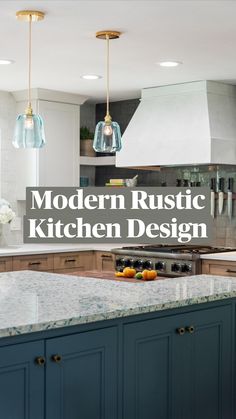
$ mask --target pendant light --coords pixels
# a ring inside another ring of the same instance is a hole
[[[116,31],[101,31],[96,33],[96,38],[106,40],[106,80],[107,78],[106,87],[106,114],[104,120],[99,122],[96,126],[94,138],[93,147],[96,152],[109,153],[113,153],[117,151],[121,150],[121,134],[119,125],[117,122],[113,122],[109,110],[109,83],[110,79],[109,74],[109,41],[120,37],[121,33]]]
[[[25,21],[29,23],[29,33],[28,56],[28,104],[24,114],[18,115],[16,122],[14,135],[13,142],[14,147],[19,148],[40,148],[44,146],[45,142],[44,125],[41,116],[33,113],[31,101],[31,67],[32,45],[32,22],[36,22],[44,19],[44,13],[39,11],[26,10],[15,13],[18,20]]]

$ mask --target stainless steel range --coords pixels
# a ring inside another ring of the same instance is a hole
[[[217,253],[231,251],[235,251],[235,248],[224,248],[205,246],[199,246],[183,245],[179,246],[157,245],[146,245],[144,246],[140,246],[117,248],[110,250],[115,256],[115,268],[117,271],[121,271],[126,267],[134,267],[137,271],[141,271],[144,269],[156,269],[161,276],[175,277],[201,274],[201,263],[200,256],[203,254]]]

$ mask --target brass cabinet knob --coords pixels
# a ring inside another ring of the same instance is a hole
[[[177,328],[177,330],[176,330],[179,335],[184,335],[185,331],[185,328],[183,327],[179,327],[181,328]]]
[[[36,357],[35,361],[37,365],[42,366],[44,366],[46,362],[45,358],[42,356],[38,356],[40,357]]]
[[[193,334],[195,331],[195,329],[193,325],[186,327],[186,331],[190,333],[191,334]]]
[[[53,354],[51,358],[53,362],[60,363],[62,360],[62,356],[58,354],[55,354],[54,356]]]

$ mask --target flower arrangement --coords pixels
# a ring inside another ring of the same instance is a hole
[[[0,224],[5,224],[10,223],[15,216],[15,214],[10,205],[9,202],[4,199],[0,199]]]

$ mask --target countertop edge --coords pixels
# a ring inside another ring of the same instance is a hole
[[[170,302],[162,304],[131,308],[124,310],[116,310],[102,314],[102,313],[84,316],[85,317],[73,317],[68,319],[53,320],[49,322],[35,324],[31,324],[24,326],[11,327],[0,329],[0,338],[18,336],[31,333],[41,332],[45,332],[56,329],[79,325],[83,325],[91,323],[95,323],[100,321],[113,320],[141,314],[145,314],[179,308],[200,304],[236,298],[236,291],[231,291],[228,293],[217,294],[213,296],[208,296],[196,298],[190,298],[183,300]]]

